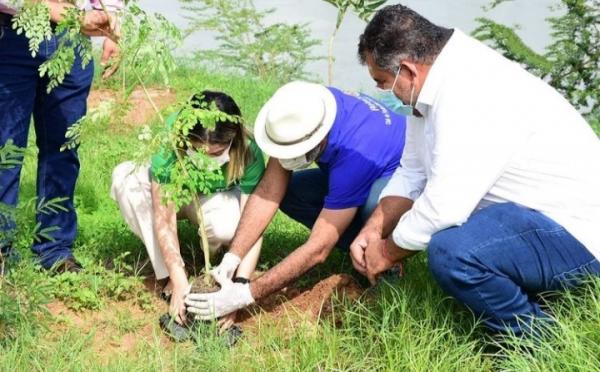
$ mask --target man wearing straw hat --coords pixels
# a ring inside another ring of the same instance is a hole
[[[228,314],[252,303],[258,299],[284,287],[327,258],[334,246],[347,250],[377,204],[378,196],[399,163],[404,146],[405,118],[392,112],[376,101],[365,95],[345,93],[337,89],[296,80],[281,87],[259,112],[254,129],[257,145],[270,157],[263,179],[250,197],[229,250],[218,267],[213,270],[213,275],[222,287],[220,291],[212,294],[189,294],[186,299],[187,310],[202,319],[210,319]],[[278,208],[292,218],[311,229],[309,239],[261,277],[249,283],[233,283],[231,280],[241,260],[268,226]],[[307,169],[315,161],[318,167]]]

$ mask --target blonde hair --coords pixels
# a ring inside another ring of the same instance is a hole
[[[243,177],[246,166],[254,160],[250,145],[251,135],[241,121],[239,125],[241,129],[239,133],[234,138],[229,153],[230,158],[227,169],[226,180],[227,184],[229,185],[239,180]]]
[[[200,122],[190,131],[190,135],[206,143],[215,144],[227,144],[231,143],[229,154],[230,159],[227,168],[227,173],[225,176],[227,185],[234,183],[242,178],[247,165],[253,161],[253,155],[250,147],[251,135],[244,125],[244,122],[241,117],[241,111],[233,99],[228,95],[222,92],[210,91],[206,90],[198,94],[195,94],[191,99],[192,107],[201,108],[209,104],[214,103],[219,110],[235,118],[237,120],[226,120],[217,122],[214,130],[207,130]]]

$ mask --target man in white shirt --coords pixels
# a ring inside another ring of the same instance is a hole
[[[380,204],[351,247],[353,262],[356,268],[373,280],[383,271],[403,259],[427,248],[431,273],[444,290],[472,309],[493,331],[526,334],[538,331],[533,319],[550,319],[530,295],[579,284],[584,276],[600,274],[600,142],[583,118],[557,91],[519,66],[459,30],[438,27],[405,6],[393,5],[381,9],[367,26],[360,38],[359,55],[379,87],[396,96],[398,107],[412,113],[407,126],[406,147],[399,167],[380,197]]]

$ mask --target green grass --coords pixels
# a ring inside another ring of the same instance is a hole
[[[139,268],[145,259],[145,250],[141,243],[126,227],[115,204],[108,195],[112,169],[118,164],[132,157],[138,143],[136,129],[118,130],[96,127],[80,148],[82,169],[76,193],[80,227],[75,252],[87,269],[85,274],[50,277],[34,267],[29,252],[29,239],[23,235],[18,241],[18,248],[25,258],[9,281],[0,282],[0,371],[47,370],[127,370],[140,371],[171,370],[268,370],[441,371],[486,370],[544,371],[549,370],[583,371],[600,370],[600,280],[550,301],[550,309],[559,322],[553,333],[544,343],[529,345],[514,338],[498,345],[485,332],[471,313],[442,293],[428,273],[425,257],[417,255],[407,263],[407,277],[395,286],[384,286],[367,299],[356,301],[341,300],[335,306],[335,321],[324,320],[317,324],[291,321],[284,327],[263,324],[256,335],[246,337],[231,351],[209,330],[199,343],[172,344],[164,341],[156,319],[164,310],[141,283],[149,268]],[[228,76],[187,68],[176,72],[174,84],[178,97],[184,99],[197,89],[217,89],[230,93],[240,105],[248,122],[252,123],[260,107],[275,89],[275,85],[237,76]],[[279,214],[266,233],[261,267],[271,267],[308,237],[306,229]],[[352,271],[347,256],[336,251],[324,264],[313,270],[300,281],[302,285],[312,284],[332,273]],[[35,187],[35,156],[30,156],[25,163],[22,184],[22,201],[32,198]],[[191,251],[199,249],[193,228],[182,223],[182,243]],[[46,304],[59,300],[70,311],[64,316],[52,316],[46,309]],[[133,347],[121,350],[127,339],[142,334]],[[19,217],[20,224],[32,224],[32,213],[27,213]],[[99,339],[112,346],[98,350]]]

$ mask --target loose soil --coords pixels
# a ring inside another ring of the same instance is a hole
[[[157,297],[162,287],[152,276],[145,280],[145,286],[154,293],[153,300],[154,310],[144,311],[133,300],[108,303],[102,311],[73,311],[57,300],[47,306],[55,321],[55,325],[46,337],[59,337],[69,330],[84,334],[92,334],[89,345],[105,364],[116,355],[132,352],[148,343],[158,342],[167,349],[173,346],[172,342],[158,327],[158,317],[167,311],[168,305]],[[275,326],[284,333],[291,334],[295,326],[308,323],[315,326],[319,320],[330,318],[333,311],[332,306],[336,298],[356,299],[363,293],[363,289],[357,284],[351,276],[343,274],[335,274],[308,288],[288,287],[259,301],[238,314],[237,322],[242,328],[249,341],[264,326]],[[204,283],[203,279],[196,282]]]
[[[220,290],[220,286],[216,283],[212,277],[210,277],[208,283],[203,276],[198,276],[192,281],[191,288],[191,293],[211,293],[216,292]]]
[[[346,274],[335,274],[317,283],[309,288],[301,288],[289,287],[260,300],[255,304],[242,311],[238,317],[238,321],[244,330],[255,328],[260,324],[273,324],[281,326],[283,321],[289,323],[298,320],[313,322],[331,317],[335,300],[344,298],[350,300],[357,299],[364,291],[352,277]]]
[[[156,114],[151,104],[148,100],[143,90],[139,88],[132,92],[128,100],[124,106],[125,111],[121,120],[110,120],[111,129],[121,130],[146,124],[155,119]],[[120,98],[120,93],[107,89],[97,89],[91,91],[88,98],[88,108],[95,108],[102,102],[110,102],[117,105]],[[169,89],[155,89],[149,88],[148,93],[156,105],[159,110],[164,108],[176,102],[176,95],[174,91]]]

